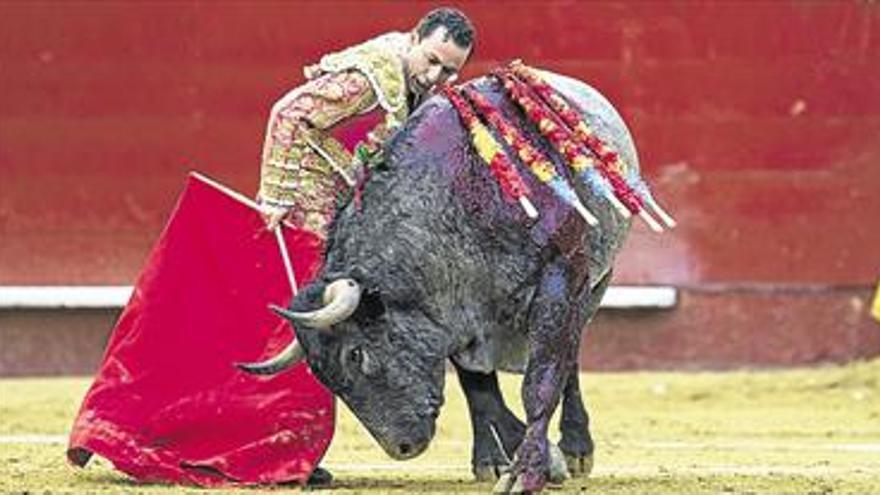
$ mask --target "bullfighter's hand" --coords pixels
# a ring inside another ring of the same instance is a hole
[[[264,204],[260,206],[260,212],[268,230],[273,230],[280,225],[280,224],[289,213],[290,209],[288,208]]]

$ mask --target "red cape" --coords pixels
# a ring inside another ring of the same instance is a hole
[[[236,362],[252,362],[272,356],[294,338],[290,327],[267,309],[269,302],[286,307],[293,293],[275,235],[266,229],[251,202],[199,176],[191,175],[170,219],[156,243],[111,336],[100,369],[83,402],[70,434],[68,457],[74,465],[84,466],[93,452],[110,460],[117,468],[140,480],[187,483],[210,486],[232,483],[304,482],[325,453],[333,434],[335,418],[334,398],[312,375],[305,362],[273,377],[247,375],[232,366]],[[306,285],[321,267],[322,240],[307,231],[285,228],[283,233],[298,284]]]

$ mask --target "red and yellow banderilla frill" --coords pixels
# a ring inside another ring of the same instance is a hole
[[[524,82],[548,105],[558,114],[580,143],[595,154],[602,162],[610,173],[605,174],[617,191],[621,187],[613,184],[623,181],[626,173],[626,168],[618,153],[609,145],[597,138],[581,115],[576,112],[566,100],[536,72],[519,61],[514,61],[511,65],[511,71]],[[639,190],[635,195],[641,206],[647,205],[656,213],[667,226],[671,228],[677,225],[675,221],[655,200],[644,182],[637,176],[633,178],[636,183],[627,187],[630,191]]]
[[[507,156],[502,147],[487,128],[481,123],[468,102],[451,87],[445,86],[442,91],[456,109],[460,117],[470,132],[473,144],[479,155],[488,166],[493,176],[500,186],[505,197],[518,201],[528,216],[534,218],[538,217],[538,212],[528,197],[530,193],[529,189]]]
[[[536,98],[530,94],[530,89],[526,84],[519,80],[508,70],[499,70],[494,73],[502,82],[512,98],[521,108],[529,119],[536,125],[543,136],[548,139],[557,151],[564,156],[571,169],[579,176],[593,170],[598,170],[604,179],[610,183],[613,192],[605,188],[599,189],[624,218],[629,217],[630,213],[637,213],[654,231],[662,231],[662,227],[641,208],[641,202],[635,193],[618,174],[613,173],[604,162],[598,162],[588,155],[555,113],[547,108]]]
[[[542,152],[534,148],[516,127],[509,123],[493,105],[480,93],[470,88],[465,88],[464,92],[468,99],[473,103],[475,107],[498,132],[537,179],[552,188],[553,192],[578,212],[590,226],[598,226],[598,220],[582,203],[572,188],[564,178],[558,174],[554,165]]]

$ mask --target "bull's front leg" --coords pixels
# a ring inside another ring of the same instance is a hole
[[[553,264],[544,272],[529,311],[529,359],[522,387],[523,401],[526,413],[527,427],[523,441],[519,448],[511,471],[499,480],[495,487],[495,493],[533,493],[542,489],[551,473],[551,457],[550,444],[547,437],[549,421],[558,404],[569,375],[576,364],[580,338],[580,305],[567,271],[560,264]]]
[[[498,385],[498,381],[496,372],[484,373],[470,371],[460,366],[453,360],[461,385],[466,397],[473,430],[472,471],[478,481],[496,480],[504,471],[509,470],[509,462],[522,440],[526,427],[509,409],[506,405]]]

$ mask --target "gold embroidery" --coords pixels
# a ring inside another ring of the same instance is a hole
[[[385,111],[392,115],[395,127],[401,125],[409,113],[406,95],[406,85],[401,55],[407,46],[406,33],[389,33],[339,52],[326,55],[320,60],[320,67],[323,71],[336,73],[346,70],[355,69],[363,73],[369,80],[378,98],[379,103]]]
[[[384,122],[376,127],[367,140],[377,148],[407,117],[409,111],[401,55],[407,46],[406,35],[399,33],[389,33],[351,48],[322,57],[320,64],[304,68],[308,82],[290,92],[274,106],[268,129],[261,170],[260,197],[266,203],[290,208],[293,222],[323,235],[335,211],[338,192],[354,185],[356,161],[341,143],[325,132],[344,119],[370,111],[378,104],[386,113]]]

